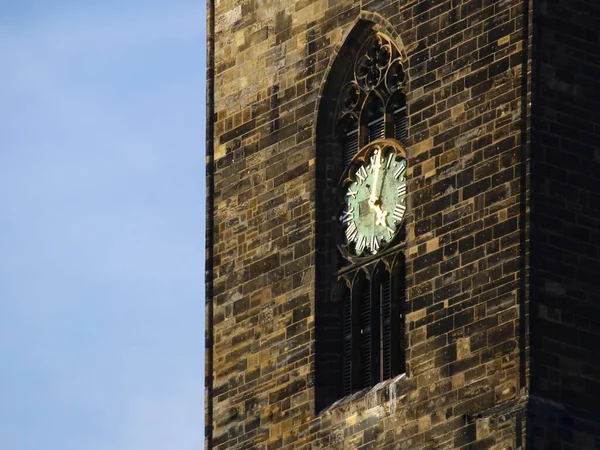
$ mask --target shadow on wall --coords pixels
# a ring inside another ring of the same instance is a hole
[[[332,280],[340,264],[331,217],[335,217],[339,213],[335,189],[343,169],[342,150],[338,137],[335,133],[335,120],[340,87],[344,85],[348,76],[352,71],[350,64],[354,60],[355,54],[371,31],[374,24],[365,20],[358,23],[349,34],[335,59],[328,74],[319,105],[316,134],[317,138],[316,200],[317,210],[316,237],[316,262],[315,343],[315,394],[316,410],[321,411],[343,396],[342,369],[342,302],[340,296],[332,292]]]
[[[532,166],[531,321],[532,375],[529,436],[531,448],[600,448],[600,80],[600,4],[595,0],[543,0],[538,5],[533,20],[538,24],[536,37],[537,61],[534,71],[533,125],[535,140],[532,147]]]

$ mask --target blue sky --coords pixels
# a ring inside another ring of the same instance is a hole
[[[203,1],[109,0],[4,0],[0,1],[0,377],[0,443],[2,450],[201,450],[203,438],[204,228],[204,133],[205,17]]]

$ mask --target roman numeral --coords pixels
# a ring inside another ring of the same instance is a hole
[[[389,154],[385,167],[386,171],[387,170],[390,168],[392,161],[394,157],[394,153],[393,151]]]
[[[398,222],[400,222],[402,219],[404,214],[405,208],[405,206],[401,204],[397,204],[395,207],[393,214],[394,219]]]
[[[361,253],[365,246],[366,242],[366,236],[362,235],[359,235],[358,238],[356,246],[356,251],[357,253]]]
[[[353,198],[354,199],[356,199],[356,196],[358,192],[352,191],[349,187],[347,194],[347,196],[349,196]]]
[[[368,175],[368,174],[364,166],[363,167],[362,165],[356,173],[356,177],[358,178],[360,184],[362,185],[363,182],[367,179]]]
[[[389,227],[386,227],[386,229],[388,233],[388,240],[391,240],[393,236],[393,232],[394,230]]]
[[[354,241],[358,234],[356,223],[352,221],[348,227],[345,232],[347,239],[350,242]]]
[[[406,169],[406,163],[407,162],[403,161],[400,163],[400,167],[394,172],[394,176],[397,180],[401,175],[403,175]]]
[[[370,248],[373,253],[375,253],[379,250],[380,246],[379,240],[378,240],[377,236],[372,236],[370,242]]]
[[[402,196],[406,195],[407,187],[406,189],[406,184],[402,184],[397,187],[397,194],[398,196]]]
[[[339,218],[339,219],[343,224],[347,224],[349,221],[353,220],[353,214],[354,210],[355,209],[351,208],[348,210],[343,212],[343,213]]]
[[[381,155],[381,150],[377,148],[374,151],[372,156],[370,157],[371,165],[373,169],[377,168],[381,168],[381,164],[382,160]]]

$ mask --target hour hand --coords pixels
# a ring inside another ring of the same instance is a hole
[[[380,226],[387,227],[386,220],[385,220],[388,213],[380,208],[381,207],[377,205],[375,210],[377,214],[377,216],[375,224],[378,225],[382,225]]]

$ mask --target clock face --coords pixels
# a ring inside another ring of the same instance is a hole
[[[356,156],[354,161],[346,170],[340,184],[341,194],[343,198],[343,208],[339,219],[344,231],[346,248],[351,255],[364,256],[377,253],[393,240],[399,230],[405,214],[407,188],[405,175],[407,162],[400,150],[390,144],[380,143],[368,146]]]

